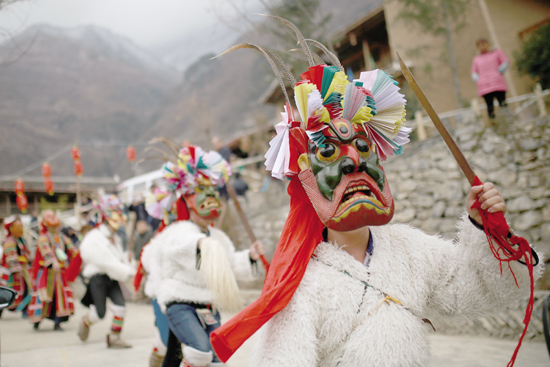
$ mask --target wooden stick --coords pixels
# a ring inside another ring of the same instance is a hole
[[[251,227],[243,211],[237,198],[236,192],[230,183],[225,184],[229,195],[233,201],[238,214],[243,225],[252,243],[256,242],[257,240],[256,236],[255,236]],[[270,264],[264,255],[260,255],[260,258],[267,274]]]

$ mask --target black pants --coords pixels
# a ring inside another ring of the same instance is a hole
[[[96,308],[98,315],[102,320],[106,312],[106,301],[108,297],[116,305],[121,306],[125,306],[125,302],[118,281],[113,280],[103,273],[99,275],[94,275],[90,280],[87,288],[87,292],[81,302],[88,308],[92,303]]]
[[[482,96],[485,100],[486,101],[488,114],[491,119],[495,118],[494,107],[493,102],[495,97],[501,107],[507,106],[506,101],[505,91],[495,91]]]
[[[165,356],[162,367],[180,367],[183,357],[181,343],[172,331],[170,329],[169,335],[166,355]]]

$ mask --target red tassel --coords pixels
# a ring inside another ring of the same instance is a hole
[[[521,237],[512,235],[509,239],[510,230],[502,212],[490,213],[486,210],[481,209],[481,203],[476,199],[471,208],[478,209],[482,218],[485,233],[487,237],[491,250],[496,258],[501,262],[501,275],[502,273],[502,263],[507,262],[517,285],[517,280],[510,266],[510,261],[517,261],[523,259],[528,269],[530,278],[530,296],[523,322],[525,326],[519,340],[516,348],[507,367],[513,367],[523,340],[530,322],[534,305],[534,264],[532,251],[527,240]],[[472,186],[482,185],[482,183],[476,175]]]
[[[142,262],[140,261],[137,268],[133,283],[134,289],[137,292],[139,289],[141,285],[142,280],[145,274],[145,272],[143,268]]]

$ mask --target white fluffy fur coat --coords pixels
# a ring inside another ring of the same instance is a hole
[[[107,238],[112,235],[106,225],[102,223],[99,227],[92,230],[85,236],[79,248],[81,257],[84,263],[84,269],[82,273],[84,277],[89,278],[97,274],[106,274],[112,279],[119,281],[125,281],[133,274],[133,270],[129,262],[127,254],[123,250],[120,236],[114,235],[114,244]]]
[[[152,240],[150,245],[158,242],[158,248],[155,252],[161,275],[159,281],[160,287],[156,293],[159,304],[163,309],[168,302],[178,301],[200,303],[210,303],[212,299],[210,291],[206,287],[206,278],[196,267],[196,257],[198,241],[206,236],[197,225],[190,221],[179,221],[172,224]],[[231,241],[224,232],[209,226],[210,238],[219,241],[226,253],[236,279],[241,280],[250,280],[254,278],[249,258],[249,250],[236,252]]]
[[[346,252],[331,243],[322,243],[317,247],[301,283],[287,307],[270,320],[259,332],[259,338],[250,367],[362,367],[366,366],[387,367],[426,366],[429,356],[428,333],[433,329],[421,320],[433,313],[452,317],[475,318],[499,311],[529,293],[529,278],[526,266],[517,262],[511,264],[520,288],[516,287],[512,274],[505,264],[501,277],[499,263],[490,250],[484,232],[474,227],[465,215],[459,224],[459,234],[457,243],[435,236],[430,236],[419,230],[406,225],[389,225],[371,228],[374,246],[369,268],[365,267]],[[393,302],[383,303],[385,297],[377,289],[402,302],[402,306]],[[540,277],[541,265],[535,267],[535,278]],[[367,287],[361,281],[368,283],[371,287]]]

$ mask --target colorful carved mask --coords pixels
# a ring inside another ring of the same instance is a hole
[[[195,193],[190,195],[185,195],[184,197],[188,207],[198,215],[208,220],[213,220],[219,217],[221,213],[220,198],[218,188],[212,185],[200,185],[195,188]]]
[[[58,228],[61,223],[59,219],[55,213],[51,210],[45,210],[42,214],[42,223],[46,228],[53,229]]]
[[[21,219],[18,217],[14,217],[6,219],[5,219],[4,223],[4,227],[8,232],[10,235],[16,238],[21,238],[23,235],[23,225]]]
[[[221,210],[219,188],[223,187],[229,179],[230,166],[217,151],[204,152],[199,146],[190,145],[180,149],[176,160],[171,159],[163,168],[165,173],[164,180],[167,185],[167,190],[159,190],[155,192],[157,199],[152,201],[147,208],[149,213],[155,213],[159,217],[170,210],[178,195],[182,194],[188,208],[201,217],[208,220],[213,220],[220,216]],[[173,144],[170,143],[171,148],[173,152]]]
[[[124,220],[123,213],[124,209],[122,203],[116,195],[111,194],[107,194],[102,196],[99,200],[93,202],[93,206],[99,213],[101,217],[105,221],[116,231],[124,224]]]
[[[117,211],[110,211],[106,216],[105,214],[105,219],[114,230],[114,231],[118,231],[118,230],[123,223],[123,218],[121,214]]]
[[[275,178],[298,176],[320,219],[326,227],[339,231],[348,231],[368,225],[380,225],[388,223],[393,216],[394,202],[380,161],[394,154],[401,154],[403,144],[407,143],[411,129],[404,127],[406,101],[391,76],[380,70],[362,72],[359,78],[350,82],[339,61],[326,47],[314,40],[305,40],[298,29],[285,19],[270,16],[294,30],[311,66],[298,83],[278,55],[264,48],[249,44],[240,44],[229,49],[226,53],[242,48],[251,48],[260,52],[267,58],[277,77],[287,101],[281,122],[276,125],[277,135],[270,143],[270,148],[266,154],[266,166]],[[302,122],[296,121],[283,80],[283,75],[294,89],[295,102]],[[326,65],[321,58],[309,49],[309,43],[321,48],[333,62],[333,66]]]
[[[405,99],[398,93],[399,89],[389,75],[379,70],[361,73],[360,78],[350,83],[343,72],[334,66],[318,65],[309,68],[295,88],[296,104],[303,123],[298,123],[293,120],[291,108],[287,106],[277,135],[270,144],[271,148],[266,155],[266,165],[275,177],[291,176],[297,174],[308,196],[320,219],[327,228],[345,232],[366,226],[387,224],[393,217],[394,205],[388,182],[380,162],[393,154],[401,154],[401,145],[408,142],[409,129],[404,127]]]
[[[368,225],[380,225],[388,223],[392,219],[394,208],[393,199],[383,170],[380,165],[375,146],[364,131],[358,126],[351,123],[347,119],[338,118],[329,122],[328,128],[323,131],[325,139],[322,147],[317,147],[312,141],[308,141],[308,152],[303,154],[299,158],[299,164],[301,171],[298,176],[320,219],[326,227],[343,232],[359,228]]]

